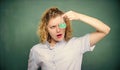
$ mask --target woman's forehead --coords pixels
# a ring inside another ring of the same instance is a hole
[[[49,24],[49,25],[58,24],[64,22],[63,17],[59,16],[58,17],[50,19]]]

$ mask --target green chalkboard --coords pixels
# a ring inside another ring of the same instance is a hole
[[[27,66],[29,55],[30,50],[32,47],[34,45],[38,43],[39,43],[39,39],[37,35],[36,34],[37,29],[42,13],[48,8],[55,6],[64,11],[65,12],[71,10],[77,11],[77,12],[85,14],[99,19],[111,27],[111,31],[109,35],[102,40],[97,44],[96,43],[96,47],[93,52],[89,52],[84,54],[83,62],[82,66],[82,70],[118,70],[119,64],[119,60],[120,56],[119,53],[120,43],[119,45],[120,38],[118,37],[119,25],[119,20],[120,16],[119,12],[120,12],[119,4],[118,0],[65,0],[67,1],[63,0],[1,0],[0,3],[0,70],[27,70]],[[83,23],[84,22],[76,21],[72,21],[73,35],[74,36],[81,36],[87,33],[94,31],[94,29],[88,25]]]

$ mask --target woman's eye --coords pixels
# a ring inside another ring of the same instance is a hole
[[[53,29],[56,27],[54,26],[49,27],[52,29]]]

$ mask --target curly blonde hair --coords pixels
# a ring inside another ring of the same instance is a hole
[[[42,16],[38,29],[38,31],[37,31],[39,38],[40,36],[40,41],[41,43],[45,43],[46,41],[50,41],[51,37],[49,33],[48,34],[47,26],[50,20],[50,19],[55,18],[58,16],[60,16],[64,14],[62,11],[55,7],[53,7],[45,11],[43,15]],[[72,37],[72,31],[69,19],[68,18],[64,18],[64,22],[68,25],[67,26],[65,30],[65,38],[64,36],[66,42],[67,41]]]

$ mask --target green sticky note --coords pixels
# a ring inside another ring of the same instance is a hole
[[[62,29],[66,28],[66,23],[60,23],[59,26],[59,28],[63,28]]]

